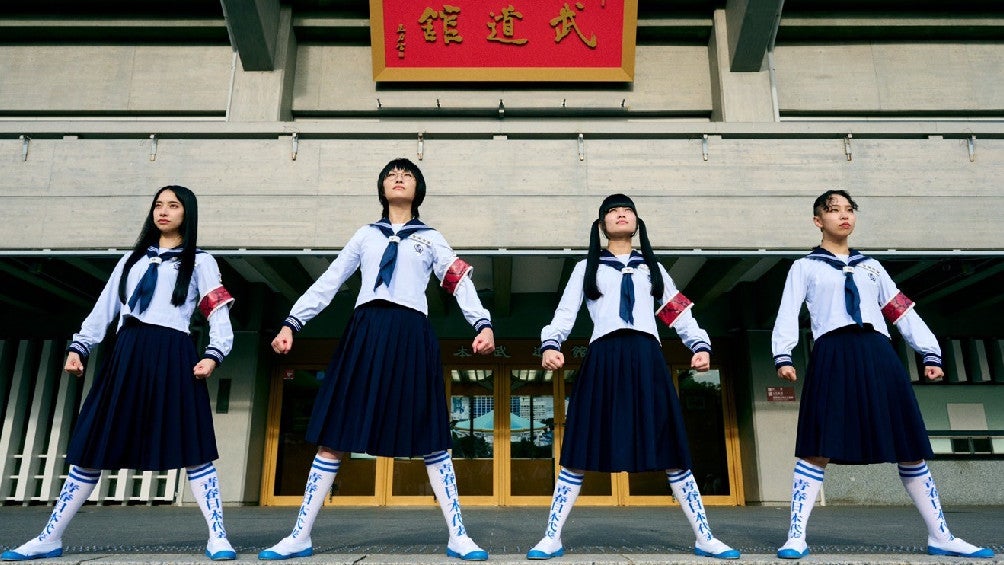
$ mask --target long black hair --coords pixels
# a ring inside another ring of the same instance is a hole
[[[598,288],[596,280],[600,251],[600,230],[604,228],[604,218],[611,209],[618,207],[626,207],[631,209],[636,215],[639,236],[642,254],[650,272],[651,290],[651,295],[657,299],[662,297],[665,288],[662,273],[649,240],[645,223],[638,215],[633,201],[625,195],[619,193],[608,196],[600,206],[597,219],[593,223],[590,229],[590,241],[583,284],[583,290],[588,299],[597,300],[602,294]]]
[[[178,232],[182,237],[182,252],[179,258],[180,266],[171,302],[175,307],[185,303],[194,268],[197,245],[198,207],[196,197],[190,189],[175,184],[160,188],[154,196],[139,236],[132,251],[125,264],[119,282],[119,298],[122,303],[126,302],[128,272],[140,257],[144,256],[149,246],[158,247],[160,232],[153,220],[153,213],[158,197],[166,190],[172,191],[181,203],[184,211],[184,216]]]
[[[397,169],[404,170],[410,172],[414,175],[416,182],[415,196],[411,205],[411,212],[413,220],[419,218],[419,207],[424,200],[426,193],[426,184],[424,176],[419,168],[411,161],[405,158],[397,158],[389,162],[384,166],[379,175],[377,181],[378,198],[382,206],[382,218],[389,218],[389,203],[384,192],[383,181],[392,170]]]

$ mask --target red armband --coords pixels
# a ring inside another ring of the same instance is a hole
[[[234,299],[226,289],[222,285],[204,295],[199,304],[199,308],[201,312],[207,319],[219,308],[234,301]]]
[[[883,306],[881,310],[886,320],[895,325],[914,305],[914,302],[900,292]]]
[[[694,305],[686,296],[679,292],[657,310],[656,317],[668,326],[672,326],[679,317]]]
[[[446,271],[441,283],[443,288],[452,295],[455,294],[456,289],[461,280],[471,272],[472,267],[460,258],[456,258]]]

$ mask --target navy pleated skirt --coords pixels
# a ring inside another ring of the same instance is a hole
[[[206,381],[194,378],[193,370],[198,360],[192,340],[188,334],[166,327],[144,324],[130,318],[119,332],[111,355],[106,357],[82,406],[66,454],[68,463],[91,469],[125,469],[161,471],[198,465],[218,459],[212,415]]]
[[[421,312],[385,301],[372,301],[356,308],[330,363],[316,398],[306,437],[308,441],[338,451],[393,457],[415,457],[451,448],[443,371],[438,340],[426,316]]]
[[[692,466],[680,403],[658,341],[649,334],[631,330],[619,330],[591,342],[576,379],[570,397],[560,462],[563,467],[579,470],[607,472],[635,472],[670,469],[688,469]]]
[[[906,462],[932,458],[933,454],[921,413],[908,375],[886,336],[868,327],[848,326],[822,335],[814,344],[800,402],[796,447],[796,457],[823,456],[838,464],[860,464]]]

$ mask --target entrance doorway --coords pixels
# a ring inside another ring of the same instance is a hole
[[[587,344],[569,341],[565,346],[566,367],[559,371],[542,370],[534,341],[500,342],[493,357],[472,356],[468,341],[445,340],[441,342],[455,468],[463,504],[488,506],[549,505],[557,474],[567,403]],[[742,505],[743,501],[735,411],[729,377],[719,366],[701,374],[689,370],[689,351],[669,339],[663,348],[681,401],[694,463],[693,470],[707,505]],[[298,355],[277,368],[272,379],[261,500],[263,505],[300,505],[306,475],[317,447],[303,439],[316,392],[334,345],[329,339],[310,344],[298,343]],[[421,458],[385,458],[352,453],[344,461],[326,504],[396,506],[434,505],[433,495]],[[578,504],[619,506],[671,504],[672,500],[663,470],[646,473],[587,473]]]

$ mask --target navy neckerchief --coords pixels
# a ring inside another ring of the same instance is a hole
[[[166,261],[178,257],[182,254],[182,249],[178,248],[172,249],[158,255],[158,248],[151,246],[146,250],[146,256],[150,258],[150,262],[146,271],[141,278],[128,302],[131,311],[138,313],[142,313],[148,308],[153,296],[157,283],[159,265]],[[122,276],[128,276],[124,272]]]
[[[825,262],[834,268],[843,272],[845,276],[844,292],[845,296],[845,309],[858,326],[863,326],[860,305],[860,296],[859,291],[853,278],[854,266],[870,258],[853,249],[849,249],[849,261],[845,263],[830,252],[820,247],[815,247],[807,257],[814,260]]]
[[[433,229],[417,219],[413,219],[408,222],[395,234],[389,220],[382,217],[379,221],[370,225],[377,228],[387,237],[389,241],[380,260],[380,264],[373,290],[375,291],[382,283],[389,288],[396,262],[399,242],[416,232]]]
[[[634,288],[632,274],[638,266],[645,263],[643,256],[636,251],[632,251],[627,264],[622,263],[619,259],[606,249],[600,253],[599,263],[615,269],[622,273],[619,312],[620,318],[626,322],[633,325],[634,321],[633,317],[634,301],[635,303]]]

